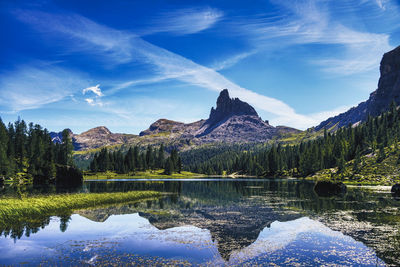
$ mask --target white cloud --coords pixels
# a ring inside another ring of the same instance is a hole
[[[90,105],[94,105],[94,99],[90,98],[86,98],[85,101]]]
[[[144,31],[142,35],[157,33],[162,32],[168,32],[177,35],[184,35],[197,33],[205,30],[212,27],[216,23],[223,17],[223,13],[217,9],[211,8],[200,9],[196,8],[189,8],[187,9],[180,9],[175,11],[162,14],[154,19],[153,19],[152,23],[152,27]]]
[[[0,79],[0,105],[10,110],[15,111],[37,108],[47,104],[56,102],[72,95],[79,89],[88,85],[86,79],[81,76],[83,75],[54,66],[43,66],[43,64],[35,64],[38,66],[22,66],[16,70],[8,72]]]
[[[95,86],[88,87],[82,90],[82,93],[85,94],[88,92],[92,92],[98,96],[99,97],[104,96],[99,86],[101,85],[99,84],[98,84]]]

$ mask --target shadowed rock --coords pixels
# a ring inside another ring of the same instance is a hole
[[[400,197],[400,184],[396,184],[392,186],[391,191],[394,196],[399,197]]]

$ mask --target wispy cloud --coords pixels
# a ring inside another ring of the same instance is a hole
[[[180,9],[172,12],[168,12],[161,14],[152,20],[152,27],[143,31],[142,35],[145,35],[163,32],[167,32],[176,35],[184,35],[197,33],[205,30],[212,27],[216,23],[223,17],[223,12],[217,9],[213,8],[189,8],[185,9]]]
[[[50,30],[73,38],[77,40],[81,49],[97,51],[105,56],[112,55],[111,59],[118,63],[129,63],[136,59],[153,67],[157,77],[144,80],[125,82],[104,93],[110,94],[139,83],[158,82],[167,79],[175,79],[190,84],[218,92],[224,88],[228,88],[232,96],[237,97],[251,104],[257,108],[275,115],[276,119],[272,120],[279,124],[285,124],[303,129],[318,123],[316,114],[306,115],[298,114],[292,107],[277,99],[262,95],[237,85],[213,69],[203,66],[170,51],[154,45],[131,33],[116,30],[96,23],[79,15],[57,16],[36,12],[23,12],[27,18],[20,18],[44,30]],[[249,32],[261,41],[279,37],[289,37],[288,43],[319,43],[344,45],[348,48],[370,48],[373,55],[366,63],[376,62],[375,53],[382,50],[387,50],[387,36],[377,34],[361,33],[349,29],[341,25],[330,26],[329,17],[319,10],[317,6],[311,3],[307,8],[299,5],[292,10],[298,14],[298,19],[293,21],[282,19],[279,26],[266,23],[250,25]],[[329,67],[343,72],[345,65],[347,72],[356,69],[358,63],[346,65],[342,62],[331,61]],[[218,69],[228,66],[237,60],[241,59],[241,56],[223,64]],[[96,102],[94,98],[85,101],[92,105]],[[324,31],[336,30],[328,34]],[[242,57],[248,56],[245,53]]]
[[[257,51],[253,50],[253,51],[241,53],[237,54],[227,58],[227,59],[220,61],[217,62],[211,65],[211,68],[215,70],[215,71],[219,71],[230,68],[231,67],[235,65],[239,62],[248,57],[257,53]]]
[[[131,62],[133,58],[130,41],[132,34],[113,29],[96,23],[82,16],[74,14],[62,14],[64,15],[51,14],[39,11],[25,10],[17,10],[14,13],[18,19],[32,25],[37,29],[45,33],[51,32],[66,35],[70,38],[70,41],[75,41],[74,45],[70,45],[68,49],[83,50],[88,53],[101,53],[102,57],[108,58],[118,63],[124,63]],[[96,49],[92,49],[94,45]]]
[[[288,2],[280,1],[275,1],[276,5],[281,7],[281,13],[280,17],[272,19],[266,17],[241,19],[232,22],[231,30],[235,33],[241,35],[245,35],[256,48],[260,50],[269,48],[275,45],[279,45],[279,47],[306,44],[340,45],[344,51],[340,55],[333,58],[328,57],[319,59],[312,59],[312,63],[320,65],[325,71],[340,74],[350,74],[367,71],[377,67],[384,52],[389,51],[392,47],[389,43],[389,35],[381,33],[373,33],[356,30],[342,24],[337,18],[333,21],[334,14],[330,14],[329,2],[321,1],[308,0],[304,1],[292,1]]]
[[[12,111],[20,111],[20,110],[37,108],[43,105],[59,101],[74,94],[76,92],[81,88],[87,86],[87,80],[80,74],[61,68],[54,66],[44,66],[38,63],[37,66],[22,66],[16,70],[7,72],[0,80],[0,105]]]

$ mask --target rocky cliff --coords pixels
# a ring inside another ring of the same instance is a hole
[[[393,50],[384,54],[380,64],[380,78],[378,83],[378,87],[375,91],[371,93],[368,100],[359,104],[357,107],[352,108],[346,112],[334,117],[328,119],[316,127],[316,130],[333,128],[335,129],[362,121],[365,121],[369,115],[376,116],[387,110],[393,101],[400,105],[400,46]]]

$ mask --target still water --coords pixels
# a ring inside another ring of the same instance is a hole
[[[389,191],[378,188],[369,189],[351,186],[346,194],[329,198],[317,196],[313,190],[313,183],[299,180],[258,180],[252,179],[230,180],[205,179],[201,180],[184,180],[100,181],[86,182],[79,192],[119,192],[135,190],[154,190],[166,193],[161,198],[139,202],[77,211],[72,214],[64,214],[1,229],[0,246],[0,265],[122,265],[135,264],[139,265],[224,266],[282,265],[286,266],[335,265],[377,266],[386,265],[400,266],[400,202],[391,196]],[[13,190],[7,189],[1,194],[8,194]]]

